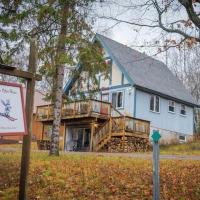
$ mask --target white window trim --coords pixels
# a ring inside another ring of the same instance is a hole
[[[177,136],[179,137],[179,141],[180,143],[184,143],[187,142],[187,139],[185,135],[181,135]],[[183,139],[180,139],[180,136],[181,136],[185,137],[184,141]]]
[[[187,116],[187,112],[186,109],[187,111],[186,106],[185,104],[180,104],[180,110],[179,115],[183,117],[186,117]],[[185,107],[185,114],[182,114],[181,111],[181,106],[184,105]]]
[[[125,101],[124,96],[124,90],[120,90],[120,91],[113,91],[111,94],[111,104],[112,102],[112,97],[113,93],[120,93],[121,91],[122,94],[122,107],[118,107],[117,104],[117,97],[116,100],[116,109],[124,109],[124,99]]]
[[[171,100],[169,100],[168,103],[168,112],[172,114],[176,114],[175,113],[176,104],[175,101]],[[170,105],[170,102],[174,102],[174,111],[170,111],[169,109]]]
[[[149,107],[149,111],[155,113],[160,114],[160,97],[156,95],[151,94],[153,95],[150,95]],[[159,98],[159,109],[158,113],[155,109],[156,101],[155,102],[156,96]],[[154,98],[154,110],[151,110],[150,107],[151,96],[155,97]]]

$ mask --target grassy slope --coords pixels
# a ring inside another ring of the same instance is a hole
[[[108,199],[121,200],[127,200],[132,199],[137,200],[148,199],[152,199],[152,163],[149,159],[148,161],[137,159],[115,157],[91,156],[69,155],[62,155],[59,157],[50,157],[45,153],[35,153],[32,153],[31,159],[28,196],[30,200],[69,200],[104,200]],[[164,161],[162,160],[160,164],[161,184],[161,199],[186,200],[186,199],[195,200],[200,199],[200,162],[196,161]],[[19,173],[20,159],[20,152],[15,153],[0,153],[0,200],[13,200],[17,199]]]
[[[160,150],[161,154],[167,154],[184,155],[200,155],[200,142],[191,142],[193,143],[183,144],[177,144],[171,145],[161,146]]]

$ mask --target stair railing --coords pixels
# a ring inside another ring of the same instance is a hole
[[[105,122],[107,123],[103,123],[105,124],[97,130],[94,137],[93,144],[95,149],[98,149],[98,147],[100,144],[100,142],[107,138],[111,136],[111,128],[112,130],[111,126],[112,124],[111,119],[112,121],[111,117],[110,119]]]

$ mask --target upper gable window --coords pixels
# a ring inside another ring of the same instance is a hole
[[[175,110],[175,102],[170,100],[169,101],[169,109],[168,107],[169,111],[169,112],[173,112],[174,114]]]
[[[117,108],[118,109],[124,108],[123,107],[123,100],[124,96],[123,98],[124,95],[122,91],[118,92],[113,92],[112,95],[112,103],[113,107]]]
[[[181,108],[180,113],[182,115],[186,115],[186,106],[183,104],[181,104]]]
[[[159,96],[153,95],[151,95],[150,100],[150,111],[156,112],[160,112],[160,100]]]

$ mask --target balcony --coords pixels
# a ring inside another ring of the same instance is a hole
[[[104,118],[106,119],[110,117],[112,115],[110,114],[116,115],[120,115],[120,114],[113,110],[111,104],[109,103],[96,100],[79,100],[81,101],[77,101],[68,103],[63,103],[61,112],[62,114],[62,119],[82,118],[83,117],[93,117]],[[53,119],[53,104],[48,104],[50,105],[39,106],[37,107],[36,118],[37,121],[52,121]]]

